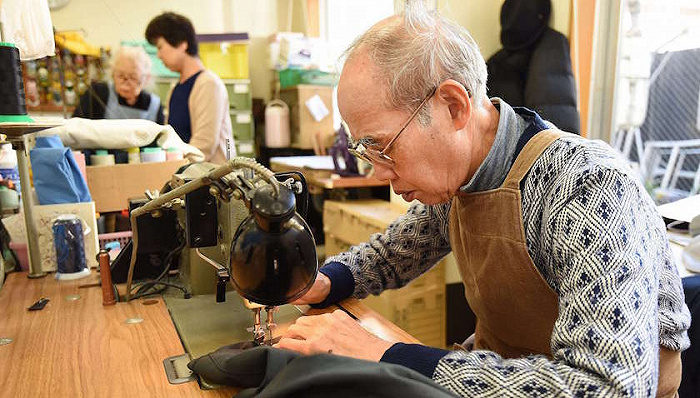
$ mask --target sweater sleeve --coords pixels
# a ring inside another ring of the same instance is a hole
[[[204,70],[196,81],[188,101],[191,121],[192,135],[189,144],[201,150],[205,156],[205,161],[210,161],[214,156],[219,145],[219,141],[224,118],[229,117],[228,112],[228,105],[226,89],[220,81],[214,76],[210,76],[210,72]]]

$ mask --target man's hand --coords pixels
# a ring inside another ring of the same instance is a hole
[[[290,304],[298,305],[309,304],[316,304],[324,301],[330,292],[331,286],[331,282],[329,278],[325,275],[320,272],[318,272],[314,283],[310,289],[301,297]]]
[[[373,361],[379,361],[387,349],[391,347],[393,343],[380,339],[366,330],[356,321],[343,311],[337,310],[332,313],[313,316],[306,316],[298,318],[294,324],[289,327],[275,347],[295,351],[305,355],[328,353]]]

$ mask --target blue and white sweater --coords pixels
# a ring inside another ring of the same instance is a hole
[[[417,345],[395,344],[383,356],[382,361],[402,364],[433,378],[437,383],[460,396],[491,396],[514,397],[566,396],[587,397],[615,396],[654,397],[658,378],[658,345],[677,351],[686,349],[689,345],[687,334],[690,318],[663,222],[645,189],[607,144],[576,137],[565,137],[553,143],[535,163],[521,184],[523,221],[529,254],[540,273],[559,297],[559,314],[551,338],[552,360],[540,355],[508,360],[490,351],[449,351]],[[450,251],[448,225],[450,203],[430,206],[417,204],[390,225],[385,233],[373,235],[368,242],[351,248],[346,252],[328,259],[321,271],[332,279],[331,292],[323,306],[351,296],[358,298],[402,287],[425,272]],[[500,112],[499,128],[491,151],[470,182],[461,189],[466,192],[481,191],[499,187],[533,129],[544,123],[537,115],[524,109],[514,110],[500,99],[493,99]]]

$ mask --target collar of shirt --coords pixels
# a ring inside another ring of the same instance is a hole
[[[495,139],[490,150],[486,157],[469,182],[461,187],[460,192],[465,193],[483,191],[495,189],[501,186],[514,160],[514,156],[520,136],[529,124],[526,120],[515,112],[512,107],[500,98],[495,97],[491,99],[492,104],[498,109],[500,114],[498,127]]]

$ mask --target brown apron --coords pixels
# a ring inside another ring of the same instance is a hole
[[[567,133],[556,130],[545,130],[535,135],[525,146],[515,161],[502,186],[494,190],[457,195],[453,198],[449,221],[451,246],[458,263],[461,277],[465,287],[465,296],[477,319],[474,344],[474,349],[484,349],[493,351],[505,358],[516,358],[533,354],[540,354],[552,357],[550,342],[554,324],[558,316],[558,297],[538,271],[528,253],[522,219],[520,183],[537,159],[550,144]],[[661,348],[660,355],[658,397],[674,397],[680,383],[681,373],[680,353]]]

